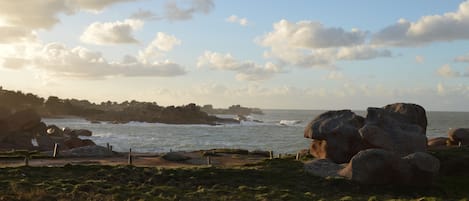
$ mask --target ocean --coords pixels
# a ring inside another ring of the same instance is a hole
[[[218,148],[237,148],[251,150],[272,150],[276,153],[295,153],[300,150],[308,148],[311,140],[303,137],[303,129],[313,118],[326,111],[312,110],[263,110],[265,115],[250,115],[250,119],[263,121],[261,122],[247,121],[240,124],[231,124],[214,126],[204,125],[173,125],[154,123],[131,122],[126,124],[113,124],[107,123],[93,124],[83,119],[71,118],[52,119],[48,118],[42,120],[48,125],[54,124],[60,127],[68,127],[74,129],[87,129],[93,131],[93,136],[85,138],[93,140],[96,144],[105,146],[107,142],[117,151],[127,151],[131,148],[138,152],[168,152],[172,150],[184,151]],[[435,137],[446,136],[449,128],[469,127],[469,112],[427,112],[428,123],[427,130],[427,137]],[[353,111],[363,116],[366,111]],[[230,117],[228,114],[222,117]]]

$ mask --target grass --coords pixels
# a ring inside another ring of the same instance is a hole
[[[21,200],[164,200],[345,200],[362,200],[366,201],[379,200],[463,200],[469,197],[469,174],[462,172],[454,172],[442,174],[436,179],[434,184],[424,187],[381,185],[360,185],[344,179],[325,179],[313,176],[304,172],[302,162],[288,158],[268,160],[259,163],[233,168],[218,168],[212,167],[165,169],[149,167],[117,166],[83,166],[67,165],[63,167],[34,167],[0,168],[0,200],[16,201]],[[442,170],[447,171],[453,168],[444,163],[450,160],[462,160],[469,155],[469,150],[452,150],[448,151],[431,152],[442,160]],[[468,170],[468,166],[458,167]]]

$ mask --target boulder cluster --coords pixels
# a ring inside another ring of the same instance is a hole
[[[386,184],[391,183],[425,185],[439,172],[439,160],[426,152],[427,146],[427,139],[426,135],[427,119],[425,109],[419,105],[406,103],[396,103],[379,108],[368,108],[366,117],[361,117],[350,110],[328,111],[318,116],[305,127],[304,137],[313,139],[310,148],[310,153],[318,159],[305,165],[306,170],[318,176],[339,176],[367,184]]]
[[[88,139],[81,139],[77,136],[91,136],[92,132],[88,130],[80,129],[75,130],[68,128],[61,129],[54,125],[47,125],[41,121],[41,118],[36,111],[30,109],[14,112],[10,112],[9,110],[0,108],[0,150],[7,151],[14,149],[35,150],[45,151],[52,150],[57,142],[59,145],[60,149],[64,150],[93,145],[96,143]]]

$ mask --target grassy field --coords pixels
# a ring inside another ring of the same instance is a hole
[[[43,201],[64,200],[466,200],[469,196],[469,173],[463,172],[468,170],[469,152],[468,148],[460,148],[455,150],[431,152],[442,161],[441,173],[434,184],[424,187],[400,186],[359,185],[350,181],[335,178],[325,179],[309,175],[303,171],[303,162],[290,159],[280,159],[266,160],[260,163],[233,168],[221,168],[209,167],[165,169],[150,167],[116,166],[77,166],[67,165],[63,167],[32,167],[0,168],[0,200],[39,200]]]

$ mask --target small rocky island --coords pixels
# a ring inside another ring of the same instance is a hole
[[[205,105],[200,109],[203,111],[209,114],[219,114],[238,115],[245,116],[253,114],[256,114],[260,115],[264,114],[262,110],[258,108],[252,108],[244,107],[240,105],[233,105],[226,109],[218,108],[213,108],[213,106],[211,105]]]

